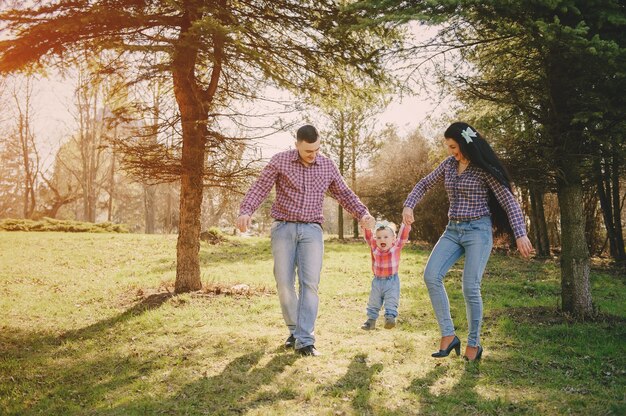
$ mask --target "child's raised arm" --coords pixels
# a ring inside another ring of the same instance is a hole
[[[408,225],[404,223],[402,223],[400,227],[400,229],[398,235],[397,247],[400,249],[404,246],[407,241],[408,243],[409,234],[411,229],[411,225]]]
[[[364,228],[363,230],[364,234],[364,238],[365,240],[371,248],[375,248],[376,246],[376,242],[374,238],[373,239],[373,234],[372,230],[368,228]]]

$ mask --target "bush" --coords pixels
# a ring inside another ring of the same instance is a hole
[[[391,221],[399,225],[402,221],[402,215],[403,203],[418,181],[428,174],[444,160],[446,155],[436,148],[428,143],[426,139],[416,131],[405,139],[401,139],[392,131],[380,151],[370,162],[370,170],[362,179],[359,185],[359,194],[362,200],[374,216]],[[412,226],[410,239],[426,241],[432,244],[436,243],[447,223],[448,199],[443,185],[438,185],[427,193],[414,210],[415,221]]]
[[[217,227],[212,227],[207,230],[200,233],[200,240],[208,243],[213,245],[218,244],[227,240],[225,236]]]
[[[109,222],[99,223],[94,223],[66,220],[59,220],[45,217],[40,220],[20,219],[8,219],[0,220],[0,230],[7,231],[43,231],[66,232],[80,232],[103,233],[129,233],[124,224],[114,224]]]

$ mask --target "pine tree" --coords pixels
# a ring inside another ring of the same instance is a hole
[[[224,178],[218,166],[232,140],[220,131],[218,115],[234,102],[256,98],[260,89],[267,85],[302,91],[314,88],[316,78],[334,79],[336,65],[353,68],[360,77],[375,79],[382,75],[379,46],[388,32],[384,25],[343,33],[336,31],[341,25],[354,24],[358,16],[340,12],[339,2],[329,0],[307,1],[218,0],[214,1],[186,0],[178,2],[147,0],[122,1],[118,0],[61,0],[51,4],[35,2],[35,7],[5,10],[1,13],[0,72],[14,71],[32,65],[68,65],[76,58],[75,50],[116,51],[117,57],[109,69],[123,68],[133,74],[132,83],[165,73],[171,78],[180,116],[182,147],[177,170],[181,183],[179,234],[177,248],[177,272],[175,290],[181,292],[200,289],[199,249],[200,217],[204,181],[219,184]],[[206,176],[206,161],[216,167],[210,178]],[[152,59],[155,53],[162,59]]]

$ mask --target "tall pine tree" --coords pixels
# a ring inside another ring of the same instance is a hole
[[[339,2],[330,0],[308,1],[219,0],[210,2],[198,0],[168,1],[146,0],[123,1],[117,0],[60,0],[55,2],[32,2],[33,6],[7,10],[1,12],[0,72],[14,71],[35,64],[71,64],[75,50],[111,50],[118,54],[110,68],[123,67],[134,75],[131,83],[163,73],[170,75],[180,116],[182,147],[178,169],[181,185],[179,234],[177,248],[176,293],[200,289],[199,242],[203,180],[219,183],[224,177],[222,172],[213,171],[211,178],[206,177],[205,163],[208,157],[218,166],[224,150],[231,140],[219,130],[218,116],[233,101],[254,99],[266,84],[302,92],[315,87],[314,78],[334,79],[336,65],[351,67],[361,77],[375,79],[381,75],[379,49],[387,32],[384,25],[338,34],[336,29],[342,25],[355,23],[357,16],[339,13]],[[152,59],[155,53],[164,59]]]

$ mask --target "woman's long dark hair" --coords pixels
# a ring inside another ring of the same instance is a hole
[[[463,122],[455,122],[448,127],[444,134],[444,138],[452,139],[457,143],[462,154],[475,166],[479,167],[490,174],[511,191],[511,177],[491,147],[480,134],[479,132],[468,124]],[[488,202],[492,217],[492,221],[496,233],[507,234],[514,236],[507,216],[505,210],[501,207],[492,191],[490,189]],[[470,133],[470,143],[464,138],[463,132]]]

